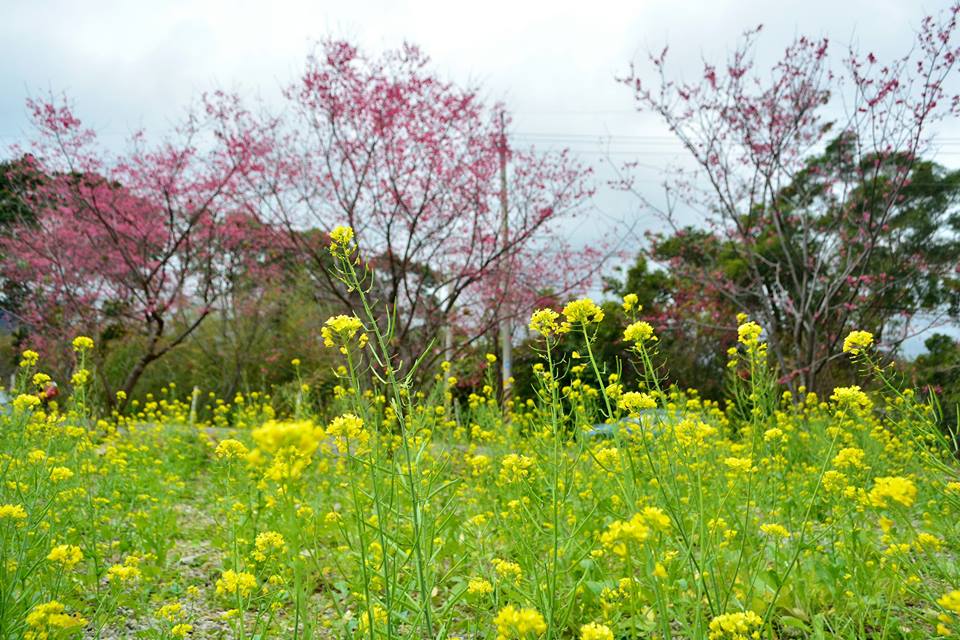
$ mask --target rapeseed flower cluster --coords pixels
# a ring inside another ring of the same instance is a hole
[[[916,500],[917,492],[916,486],[909,478],[899,477],[881,477],[876,479],[873,487],[868,494],[872,506],[884,507],[892,503],[898,503],[905,507],[911,507]]]
[[[78,546],[64,544],[54,547],[47,556],[47,560],[60,564],[66,569],[70,569],[77,565],[83,558],[82,550]]]
[[[257,581],[255,576],[249,573],[231,570],[223,571],[222,575],[216,582],[216,593],[222,595],[238,595],[243,598],[249,597],[257,587]]]
[[[561,331],[561,326],[558,322],[560,314],[552,309],[547,308],[535,311],[532,315],[528,325],[530,330],[539,334],[545,337],[551,336]]]
[[[851,332],[845,339],[843,345],[843,352],[857,355],[863,350],[867,349],[873,344],[874,338],[872,333],[865,331],[856,330]]]
[[[55,600],[34,606],[26,617],[26,624],[28,628],[23,636],[25,640],[46,640],[50,638],[59,637],[62,633],[80,628],[87,624],[87,620],[79,616],[65,613],[65,605]]]
[[[761,637],[759,628],[763,621],[754,611],[745,611],[717,616],[710,621],[709,627],[710,631],[709,636],[710,640],[757,640]]]
[[[162,394],[131,398],[128,414],[99,414],[80,400],[98,375],[89,365],[57,404],[40,396],[53,381],[34,352],[23,352],[10,411],[0,414],[0,596],[0,630],[34,640],[137,632],[156,639],[200,637],[212,629],[223,638],[450,636],[495,639],[662,637],[738,640],[812,633],[812,627],[868,630],[878,637],[924,638],[960,635],[960,589],[954,569],[960,556],[955,526],[960,505],[960,475],[952,447],[920,395],[866,378],[832,389],[781,388],[765,354],[763,328],[745,317],[738,319],[729,397],[720,401],[664,384],[653,326],[641,319],[638,296],[626,295],[624,339],[634,360],[617,369],[595,358],[604,310],[589,298],[534,312],[528,324],[544,357],[531,367],[536,393],[503,395],[495,377],[498,358],[480,349],[471,363],[450,360],[415,378],[370,317],[333,316],[320,331],[334,361],[335,386],[324,387],[297,361],[297,386],[275,392],[246,391],[224,398],[167,386]],[[331,235],[346,284],[360,297],[365,289],[349,277],[356,249],[353,232],[343,227]],[[873,336],[854,331],[844,343],[844,351],[872,364]],[[91,339],[74,340],[77,363],[95,347]],[[862,367],[864,376],[883,375],[882,367]]]
[[[544,618],[537,610],[530,608],[517,608],[512,605],[507,605],[499,611],[494,620],[496,626],[497,640],[523,640],[533,637],[538,637],[546,632],[546,624]]]
[[[562,312],[567,322],[573,325],[581,325],[585,326],[598,323],[602,321],[604,317],[604,312],[591,298],[584,298],[567,303]]]
[[[368,344],[368,335],[362,332],[363,328],[362,322],[356,316],[338,315],[328,319],[321,329],[321,336],[326,347],[336,347],[345,355],[349,347],[355,340],[358,347],[362,349]]]

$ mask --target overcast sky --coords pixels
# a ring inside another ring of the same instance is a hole
[[[98,131],[106,144],[119,145],[134,128],[162,133],[202,91],[220,86],[277,102],[280,88],[296,76],[314,42],[326,36],[346,37],[373,53],[409,41],[422,46],[442,73],[457,81],[481,85],[489,99],[503,99],[515,115],[513,133],[517,142],[570,146],[599,171],[594,211],[569,231],[574,242],[589,242],[603,234],[626,236],[615,224],[632,224],[641,230],[657,223],[634,199],[604,187],[603,158],[619,161],[635,158],[654,168],[676,160],[680,151],[654,119],[633,112],[630,92],[614,81],[632,62],[669,43],[673,68],[690,76],[698,74],[700,57],[720,60],[744,30],[763,22],[765,28],[757,50],[760,63],[777,56],[795,35],[828,36],[840,49],[853,42],[882,59],[906,52],[923,15],[940,11],[948,2],[900,0],[780,0],[666,0],[547,2],[490,0],[480,3],[441,1],[188,0],[150,1],[5,0],[0,30],[0,147],[22,140],[30,133],[23,104],[25,96],[64,91],[75,103],[78,116]],[[652,168],[641,169],[640,185],[657,190],[658,175]],[[940,159],[950,165],[960,157],[947,153]]]
[[[883,58],[901,53],[908,47],[922,15],[940,10],[946,3],[903,0],[772,2],[768,1],[672,0],[537,2],[519,0],[470,3],[443,1],[248,1],[244,0],[90,1],[6,0],[0,35],[0,143],[16,142],[30,132],[23,105],[25,96],[64,91],[75,101],[79,117],[96,129],[107,144],[120,145],[132,130],[142,127],[155,134],[170,126],[201,92],[219,86],[278,102],[279,89],[296,76],[315,41],[329,35],[347,38],[374,52],[409,41],[421,45],[444,75],[461,82],[481,85],[489,99],[503,99],[515,115],[513,131],[517,142],[569,146],[599,170],[595,213],[570,232],[590,236],[608,230],[610,220],[636,222],[640,228],[655,223],[631,198],[604,188],[603,160],[637,159],[646,165],[661,166],[675,160],[680,151],[653,118],[633,112],[630,91],[614,81],[632,62],[669,43],[673,68],[691,75],[698,73],[700,58],[721,59],[743,31],[761,22],[766,26],[758,47],[759,59],[776,56],[795,35],[829,36],[839,48],[853,41]],[[657,190],[659,177],[653,168],[640,169],[640,185]]]

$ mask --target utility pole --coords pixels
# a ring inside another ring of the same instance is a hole
[[[500,180],[501,234],[504,252],[503,259],[507,259],[509,238],[508,209],[507,152],[507,143],[505,113],[502,107],[500,113],[500,133],[499,156]],[[512,329],[509,314],[504,312],[503,306],[505,301],[509,299],[506,291],[501,291],[502,298],[500,305],[501,318],[499,324],[499,330],[501,342],[501,370],[503,397],[505,404],[511,394],[512,362]],[[501,287],[505,288],[507,284],[506,278],[501,278]]]

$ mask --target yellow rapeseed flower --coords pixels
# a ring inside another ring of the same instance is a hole
[[[760,639],[759,629],[763,622],[759,615],[752,611],[747,611],[720,615],[712,619],[709,624],[709,632],[708,636],[710,640],[741,640]]]
[[[599,306],[595,304],[591,298],[585,298],[569,302],[563,309],[563,314],[569,324],[578,324],[587,325],[601,322],[604,317],[604,312]]]
[[[39,354],[35,351],[29,349],[22,352],[21,356],[21,360],[18,365],[22,368],[28,368],[32,367],[36,365],[39,359]]]
[[[326,428],[326,434],[333,438],[339,453],[349,453],[352,445],[360,449],[352,452],[357,453],[364,450],[370,439],[370,435],[364,428],[363,420],[356,415],[348,413],[334,418]]]
[[[622,394],[617,403],[619,407],[631,412],[637,412],[655,408],[657,405],[656,401],[648,394],[641,392],[627,392]]]
[[[7,519],[15,521],[21,521],[27,519],[27,514],[22,505],[4,504],[0,506],[0,521]]]
[[[760,524],[760,531],[768,535],[779,537],[785,539],[789,538],[791,534],[786,528],[779,524],[774,523]]]
[[[737,457],[732,456],[724,458],[724,463],[729,469],[732,474],[744,474],[749,473],[752,469],[753,463],[751,457]]]
[[[747,346],[754,346],[758,343],[760,335],[762,334],[762,327],[755,322],[751,321],[739,325],[738,330],[738,341]]]
[[[122,565],[118,564],[110,566],[107,572],[107,577],[110,582],[119,583],[129,583],[138,581],[141,576],[141,572],[139,568],[133,564],[126,563]]]
[[[248,597],[257,587],[257,582],[255,576],[249,573],[231,570],[223,571],[222,577],[216,581],[216,593],[220,595],[229,595],[238,594],[242,597]]]
[[[624,338],[627,342],[631,342],[638,345],[648,341],[656,339],[651,325],[644,321],[638,321],[627,326],[624,332]]]
[[[532,636],[541,636],[546,630],[546,624],[544,618],[536,609],[528,608],[522,608],[518,609],[511,605],[507,605],[500,610],[494,620],[497,631],[497,640],[524,640]]]
[[[652,530],[643,514],[637,513],[629,520],[625,521],[619,520],[612,522],[601,536],[600,541],[603,546],[621,557],[626,557],[628,553],[630,544],[642,544],[651,536]]]
[[[284,537],[279,533],[274,531],[266,531],[257,535],[255,542],[255,548],[254,557],[259,562],[263,562],[270,557],[275,557],[283,554],[287,552],[287,548]]]
[[[72,345],[75,352],[83,352],[91,350],[94,346],[94,341],[89,337],[80,335],[74,338],[72,342]]]
[[[87,620],[79,616],[66,614],[64,605],[54,599],[53,601],[36,605],[26,617],[26,622],[29,628],[23,635],[24,640],[45,640],[52,637],[60,637],[59,631],[78,628],[86,625]]]
[[[872,404],[866,393],[857,385],[846,387],[835,387],[830,398],[840,406],[845,406],[857,409],[868,409]]]
[[[580,640],[613,640],[614,636],[613,633],[609,627],[600,623],[592,622],[581,626],[580,633]]]
[[[492,593],[494,589],[492,584],[488,580],[481,578],[471,578],[468,583],[467,593],[472,596],[483,596]]]
[[[522,570],[519,564],[512,561],[496,558],[491,561],[497,575],[501,579],[511,580],[517,584],[522,577]]]
[[[960,590],[954,590],[947,593],[937,600],[937,603],[945,609],[954,613],[960,615]]]
[[[309,420],[283,421],[269,420],[262,425],[252,430],[251,435],[255,443],[259,448],[269,452],[276,452],[286,448],[293,448],[306,455],[310,455],[315,452],[324,436],[324,430]],[[231,443],[227,448],[239,454],[239,448]]]
[[[64,568],[69,569],[75,566],[83,559],[83,555],[81,549],[75,545],[62,544],[53,548],[47,556],[47,560],[60,563]]]
[[[864,465],[865,453],[862,449],[854,447],[847,447],[840,450],[834,458],[832,462],[834,466],[840,469],[850,467],[862,468]]]
[[[74,472],[66,466],[58,466],[52,468],[50,471],[50,477],[51,481],[56,482],[66,480],[74,476]]]
[[[499,474],[500,483],[507,484],[520,481],[528,477],[534,461],[533,458],[523,455],[514,453],[510,453],[503,457]]]
[[[12,405],[15,410],[19,412],[30,410],[38,407],[41,403],[40,398],[32,394],[20,394],[13,400]]]
[[[545,337],[548,337],[556,333],[560,332],[560,326],[558,322],[559,314],[552,309],[546,308],[534,311],[529,322],[529,329],[534,332],[538,333]]]
[[[225,459],[229,460],[247,457],[249,452],[248,448],[241,442],[235,439],[225,439],[218,444],[215,450],[215,456],[219,459]]]
[[[355,316],[341,314],[328,319],[320,331],[325,347],[337,347],[342,353],[346,354],[347,349],[358,332],[362,331],[363,325],[359,318]],[[366,333],[361,333],[357,343],[361,349],[367,345],[368,338]]]
[[[178,620],[182,612],[183,606],[177,602],[173,602],[162,606],[158,609],[156,614],[158,618],[172,622],[174,622]]]
[[[916,500],[917,492],[916,486],[910,479],[902,477],[880,477],[875,480],[874,486],[869,493],[869,498],[872,505],[878,507],[886,507],[888,499],[894,501],[906,507],[912,506]]]
[[[351,226],[339,225],[330,232],[330,237],[331,243],[329,249],[331,253],[335,254],[339,252],[348,253],[355,236],[354,231]]]
[[[872,333],[865,331],[856,330],[849,333],[845,339],[843,345],[843,352],[857,355],[861,350],[869,348],[873,344],[874,338]]]

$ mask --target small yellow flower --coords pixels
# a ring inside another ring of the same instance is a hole
[[[72,345],[75,352],[85,352],[91,350],[94,346],[94,341],[89,337],[80,335],[74,338],[72,342]]]
[[[520,481],[528,477],[530,473],[530,469],[533,465],[534,461],[532,457],[514,453],[510,453],[503,457],[499,474],[499,481],[503,484],[508,484]]]
[[[732,640],[744,640],[760,637],[759,628],[764,622],[754,611],[747,611],[720,615],[710,620],[708,639],[713,640],[727,639]]]
[[[330,245],[329,249],[331,253],[335,255],[339,253],[346,255],[351,252],[351,248],[355,235],[351,226],[339,225],[330,232]]]
[[[53,379],[48,374],[41,372],[37,372],[32,378],[32,384],[37,387],[42,388],[49,383]]]
[[[21,521],[27,519],[27,514],[22,505],[4,504],[0,506],[0,521],[7,519],[15,521]]]
[[[182,612],[182,604],[175,602],[161,606],[157,611],[157,617],[170,622],[174,622],[178,620]]]
[[[769,523],[760,525],[760,531],[768,535],[775,536],[784,539],[789,538],[791,534],[786,528],[779,524],[773,523]]]
[[[648,394],[641,392],[626,392],[618,399],[618,406],[621,408],[631,412],[636,412],[656,408],[657,404],[655,400]]]
[[[67,467],[62,466],[58,466],[50,469],[50,477],[51,481],[56,482],[66,480],[74,476],[74,472]]]
[[[246,457],[249,452],[248,448],[241,442],[235,439],[225,439],[218,444],[215,450],[215,456],[219,459],[225,459],[229,460]]]
[[[83,558],[82,550],[78,547],[73,545],[62,544],[53,548],[47,556],[47,560],[60,563],[64,568],[68,569],[72,568],[80,562]]]
[[[335,417],[326,428],[326,434],[333,438],[338,451],[346,453],[351,451],[351,445],[358,447],[363,451],[370,439],[370,434],[364,427],[363,420],[354,414],[347,413],[341,416]]]
[[[875,480],[874,486],[869,493],[869,498],[872,505],[878,507],[886,507],[888,499],[896,502],[906,507],[912,506],[916,499],[918,489],[910,479],[902,477],[880,477]]]
[[[534,311],[529,322],[529,329],[545,337],[548,337],[560,331],[560,327],[557,321],[559,317],[558,313],[552,309],[546,308]]]
[[[45,640],[51,637],[61,637],[60,630],[74,629],[86,625],[87,621],[79,616],[66,614],[64,605],[54,600],[49,602],[36,605],[26,617],[26,622],[30,630],[25,633],[23,637],[27,640]]]
[[[613,640],[614,636],[611,630],[608,626],[598,623],[593,622],[581,626],[580,633],[581,640]]]
[[[737,457],[731,456],[725,458],[724,461],[725,465],[729,468],[731,474],[747,474],[752,470],[753,466],[752,459],[749,457]]]
[[[638,345],[651,340],[656,340],[652,326],[648,323],[644,321],[639,321],[629,325],[624,332],[624,338],[627,342],[631,342]]]
[[[762,333],[762,328],[755,322],[750,321],[742,324],[738,327],[738,341],[747,346],[756,346]]]
[[[862,468],[864,465],[865,453],[862,449],[854,447],[847,447],[840,450],[834,458],[832,462],[835,467],[842,469],[848,467]]]
[[[522,569],[517,563],[507,560],[496,558],[492,562],[496,573],[499,578],[511,580],[518,583],[522,577]]]
[[[600,540],[602,545],[621,557],[627,557],[630,544],[642,544],[648,540],[653,533],[649,522],[643,513],[637,513],[630,520],[624,521],[619,520],[612,522],[601,536]]]
[[[540,637],[546,630],[546,624],[544,618],[537,610],[530,608],[516,608],[512,605],[507,605],[500,610],[494,620],[497,631],[497,640],[524,640],[532,635]]]
[[[287,548],[284,537],[279,533],[274,531],[266,531],[257,535],[255,542],[255,546],[256,550],[254,556],[258,562],[263,562],[269,557],[276,557],[287,552]]]
[[[842,406],[846,406],[855,409],[868,409],[872,404],[866,393],[862,391],[858,385],[854,385],[849,387],[838,387],[834,389],[830,399]]]
[[[467,593],[472,596],[481,596],[490,594],[494,590],[493,586],[489,581],[482,578],[471,578],[468,583]]]
[[[843,352],[855,355],[859,354],[861,350],[869,348],[873,344],[874,338],[872,333],[865,331],[856,330],[849,333],[845,339],[843,345]]]
[[[604,312],[599,306],[595,304],[591,298],[584,298],[569,303],[563,308],[563,313],[568,323],[587,325],[601,322],[604,317]]]
[[[39,359],[39,355],[36,351],[30,350],[24,350],[21,355],[21,360],[19,364],[20,368],[28,368],[32,367],[36,365]]]
[[[954,613],[960,615],[960,590],[954,590],[947,593],[937,600],[937,603],[945,609]]]
[[[110,566],[107,572],[107,577],[110,582],[129,583],[138,581],[141,576],[141,571],[135,564],[128,561],[122,565],[117,564]]]
[[[242,597],[248,597],[257,587],[256,577],[249,573],[243,572],[237,572],[233,570],[228,570],[223,573],[221,578],[216,581],[216,593],[222,595],[227,595],[238,594]]]
[[[347,347],[354,338],[364,328],[362,323],[356,316],[338,315],[328,319],[320,331],[325,347],[337,347],[345,354]],[[366,346],[368,339],[366,333],[361,333],[358,343],[361,349]]]
[[[32,394],[20,394],[12,401],[12,406],[16,411],[21,412],[34,409],[41,404],[40,398]]]

